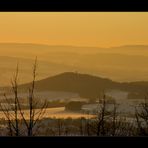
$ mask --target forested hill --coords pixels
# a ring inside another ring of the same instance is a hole
[[[94,98],[98,97],[98,94],[103,91],[110,89],[119,89],[129,91],[141,91],[146,92],[148,87],[148,82],[138,82],[122,83],[116,82],[106,78],[103,78],[86,74],[75,73],[71,72],[66,72],[61,74],[60,74],[37,81],[36,80],[35,87],[37,91],[57,91],[74,92],[79,93],[79,95],[83,97]],[[30,85],[30,83],[29,83],[18,86],[21,89],[28,89]]]

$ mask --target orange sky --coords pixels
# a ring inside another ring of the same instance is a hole
[[[0,12],[0,42],[13,42],[34,43],[54,45],[65,45],[86,46],[107,47],[114,46],[118,46],[128,44],[148,44],[148,12],[88,12]]]

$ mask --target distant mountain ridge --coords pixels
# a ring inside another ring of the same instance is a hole
[[[114,47],[106,48],[95,47],[91,47],[55,45],[49,45],[30,43],[0,43],[0,54],[1,52],[0,61],[0,86],[10,86],[10,79],[15,71],[17,60],[20,64],[20,84],[29,82],[31,77],[31,68],[33,63],[36,56],[38,57],[38,65],[39,65],[37,70],[39,74],[37,78],[38,80],[67,71],[78,71],[81,73],[85,73],[92,74],[97,76],[106,77],[118,82],[133,81],[148,81],[148,45],[126,45]]]
[[[113,49],[121,49],[119,48],[123,49],[121,48],[128,49],[148,49],[148,45],[123,45],[119,46],[107,47],[99,47],[91,46],[93,47],[89,46],[88,47],[84,46],[70,45],[55,45],[45,44],[29,43],[15,43],[11,42],[13,43],[9,42],[11,43],[0,43],[0,49],[9,49],[14,48],[18,49],[18,48],[20,49],[26,47],[28,47],[24,49],[30,48],[30,47],[37,50],[40,49],[59,48],[57,49],[63,48],[61,49],[66,48],[74,48],[89,49],[110,49],[108,50]]]

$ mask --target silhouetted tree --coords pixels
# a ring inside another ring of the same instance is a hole
[[[13,135],[13,133],[17,136],[24,134],[21,127],[19,125],[19,117],[17,116],[21,115],[20,116],[24,122],[25,127],[26,125],[27,131],[27,135],[29,136],[33,136],[33,129],[37,123],[38,123],[40,119],[44,114],[46,110],[47,104],[46,100],[37,112],[36,109],[36,107],[39,106],[39,102],[37,101],[35,101],[34,94],[35,85],[36,75],[37,61],[37,57],[33,66],[33,79],[31,85],[31,86],[29,89],[28,105],[29,113],[29,120],[26,119],[24,112],[21,107],[21,105],[18,96],[18,63],[17,65],[16,72],[12,80],[11,79],[12,88],[14,95],[14,106],[12,106],[12,104],[7,98],[5,94],[4,95],[5,98],[7,102],[8,108],[4,105],[0,103],[1,108],[4,114],[8,121],[8,124],[10,135]]]
[[[141,103],[135,110],[135,115],[137,123],[137,129],[138,135],[147,136],[148,136],[148,98],[146,95],[145,98],[144,103]]]

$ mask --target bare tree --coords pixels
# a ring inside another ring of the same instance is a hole
[[[8,121],[8,128],[10,133],[9,134],[9,135],[13,135],[14,132],[15,136],[19,136],[20,133],[19,128],[18,112],[18,87],[17,83],[18,79],[18,62],[17,64],[16,71],[12,79],[11,78],[12,91],[14,94],[14,107],[9,101],[5,93],[4,96],[4,97],[8,105],[8,106],[5,105],[0,103],[1,110],[2,110],[4,114]]]
[[[26,125],[27,131],[27,135],[29,136],[33,136],[33,130],[35,126],[40,120],[41,116],[42,118],[46,110],[47,106],[47,102],[45,101],[37,112],[36,109],[38,105],[39,107],[39,102],[35,100],[34,96],[35,84],[36,77],[37,61],[37,57],[33,66],[33,79],[31,85],[31,86],[29,89],[28,105],[29,113],[29,120],[26,119],[24,112],[21,107],[21,105],[18,96],[18,63],[17,65],[16,72],[12,80],[11,79],[12,88],[14,95],[14,108],[12,105],[8,100],[5,94],[4,95],[5,98],[10,109],[8,109],[5,105],[1,104],[0,105],[1,108],[8,121],[8,125],[10,133],[10,135],[14,135],[12,133],[12,128],[14,132],[15,130],[15,135],[18,136],[23,133],[20,132],[21,127],[20,129],[19,124],[19,120],[18,116],[19,114],[24,122],[25,127]],[[11,111],[15,112],[12,115]],[[15,122],[13,124],[13,118]]]
[[[87,112],[88,116],[86,120],[86,122],[85,126],[87,135],[90,136],[90,120],[92,119],[89,119],[89,112]]]
[[[101,104],[98,105],[98,109],[97,111],[95,120],[92,120],[91,124],[89,124],[89,128],[90,127],[92,132],[95,133],[96,133],[97,136],[117,136],[117,135],[122,133],[118,131],[120,131],[122,127],[120,126],[123,126],[125,130],[125,125],[121,124],[122,122],[121,120],[116,117],[118,117],[117,110],[117,105],[115,101],[113,104],[113,109],[109,110],[107,107],[106,95],[104,93],[100,100]],[[127,131],[126,129],[125,131]]]
[[[106,126],[105,128],[106,120],[108,119],[106,119],[108,115],[108,111],[106,109],[106,97],[104,93],[100,100],[101,102],[101,104],[98,104],[98,108],[96,114],[95,112],[96,116],[96,117],[92,123],[93,124],[89,124],[89,126],[91,129],[94,134],[95,132],[97,136],[101,136],[106,135]]]
[[[113,105],[112,117],[111,130],[111,135],[114,136],[116,135],[117,125],[118,121],[117,120],[117,105],[115,101]]]
[[[105,127],[105,122],[106,108],[106,98],[105,94],[103,94],[102,105],[101,105],[99,110],[98,108],[97,122],[98,120],[97,125],[97,134],[98,136],[103,135],[105,135],[105,129],[104,125]]]
[[[58,129],[58,135],[61,136],[62,135],[62,131],[63,123],[62,119],[58,118],[60,119],[57,119]]]
[[[147,136],[148,134],[148,99],[146,95],[145,98],[144,103],[142,103],[136,108],[135,109],[135,115],[137,123],[138,135]]]
[[[84,134],[84,126],[85,118],[82,117],[79,119],[80,123],[79,129],[80,131],[80,135],[83,136]]]
[[[16,136],[19,136],[19,132],[18,117],[18,102],[17,104],[18,100],[18,82],[17,84],[18,78],[18,65],[17,63],[16,72],[12,80],[11,79],[12,88],[14,95],[14,105],[15,119],[16,134]]]

